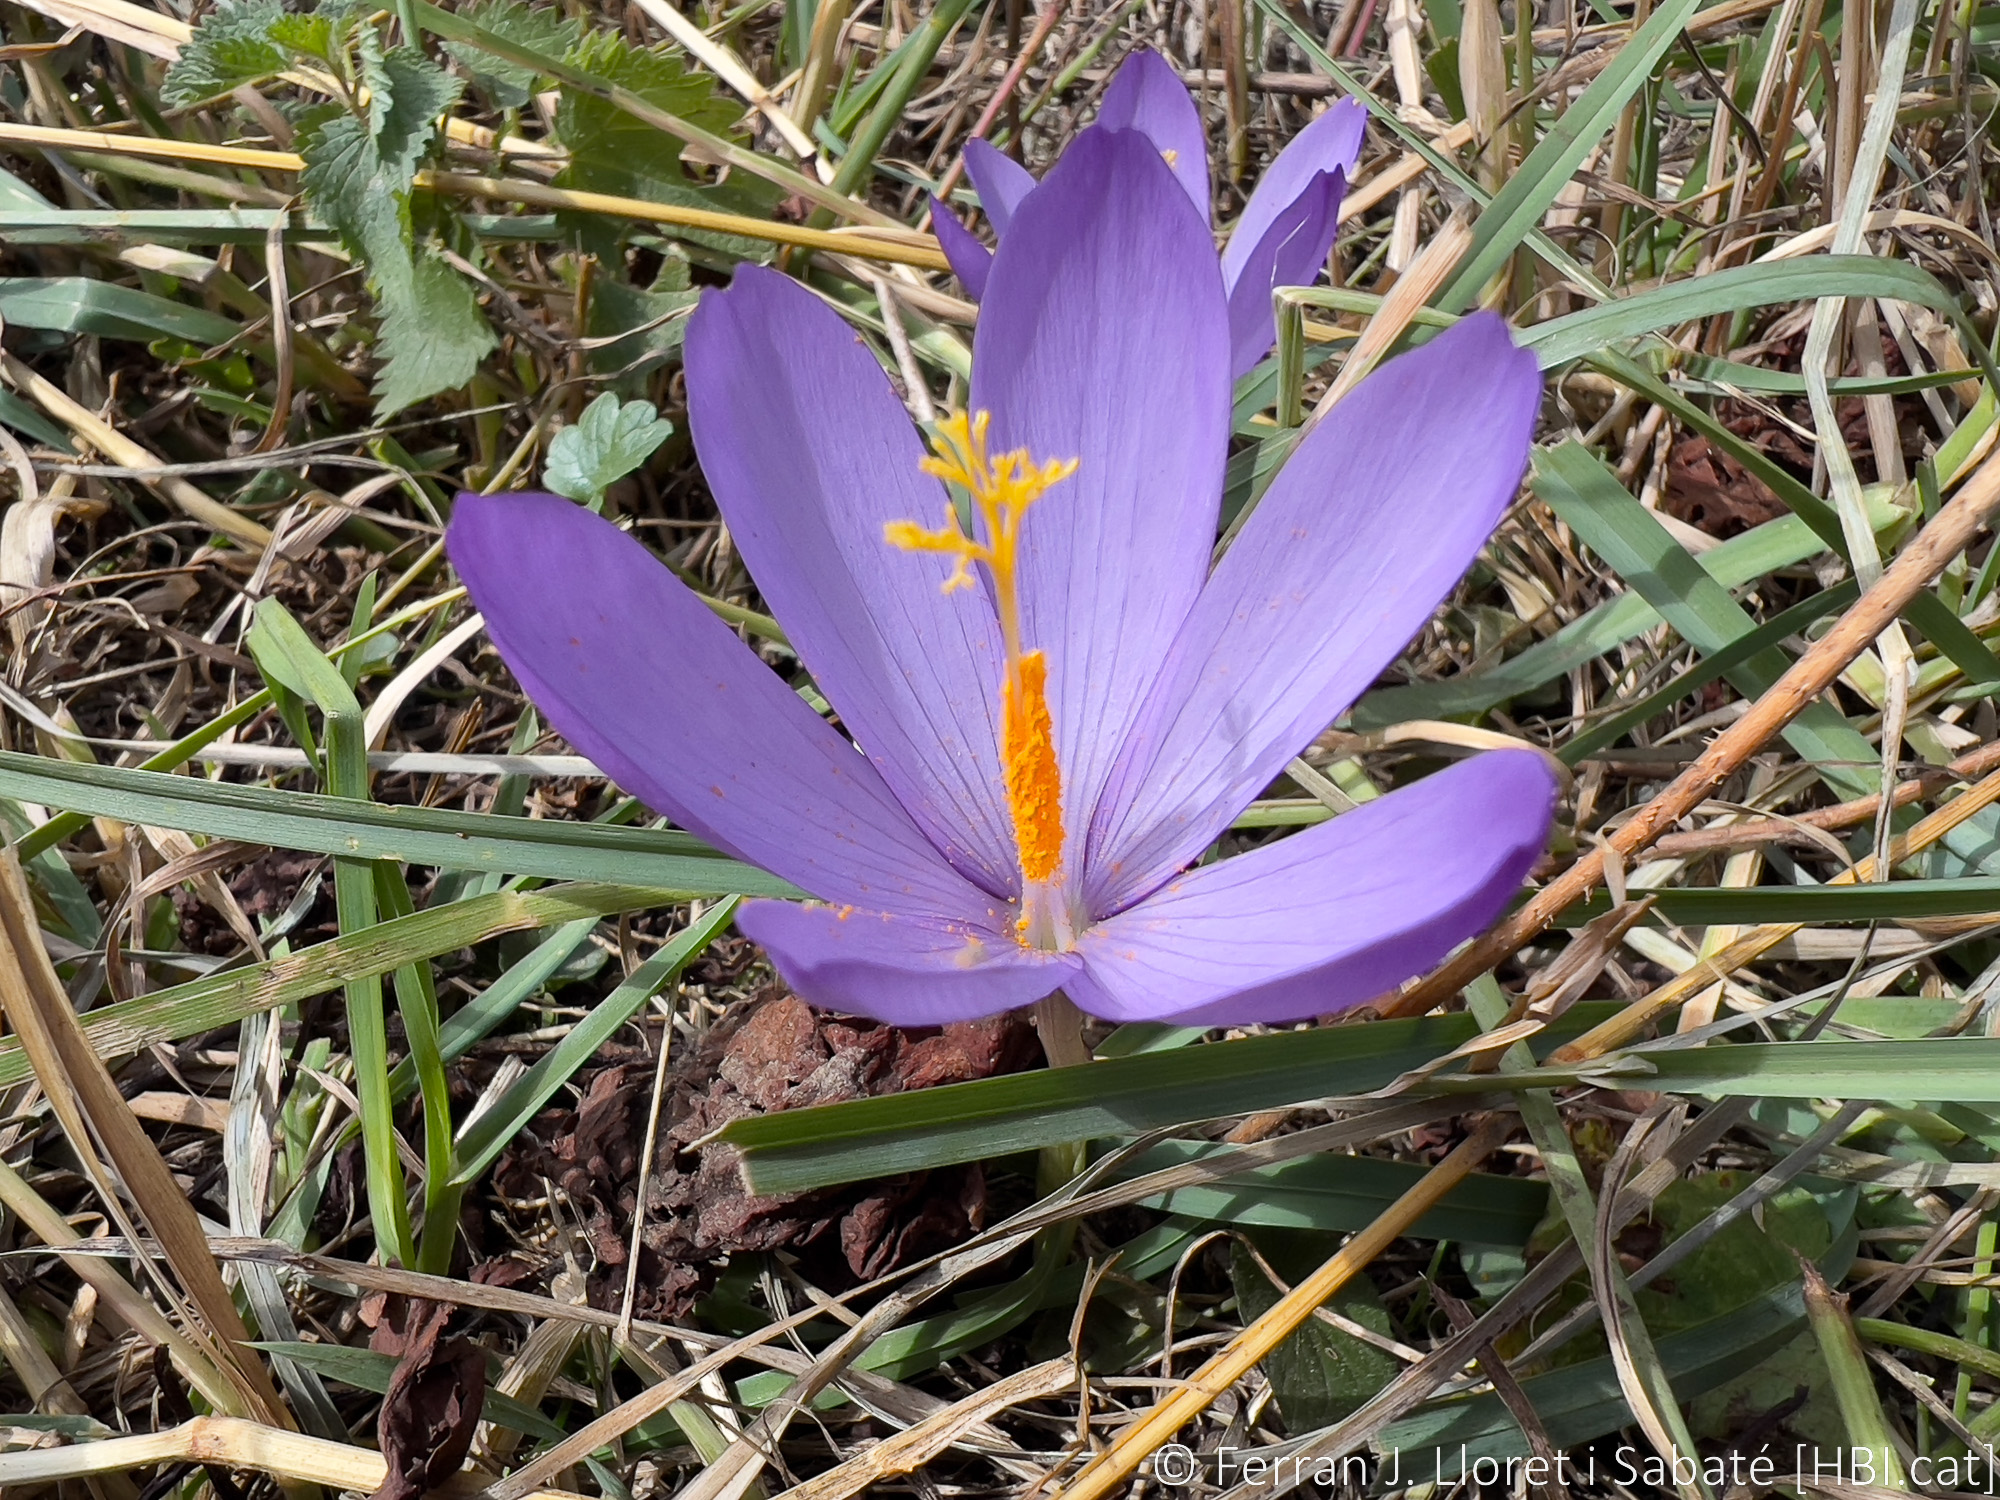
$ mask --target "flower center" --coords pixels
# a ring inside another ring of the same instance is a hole
[[[923,470],[967,491],[977,516],[976,536],[968,534],[948,499],[944,526],[932,531],[910,520],[886,524],[885,540],[903,550],[944,553],[955,558],[955,568],[942,587],[947,593],[970,585],[973,564],[983,567],[992,589],[1005,652],[1001,697],[1001,761],[1023,879],[1021,939],[1035,947],[1067,946],[1053,886],[1060,870],[1064,840],[1060,777],[1046,692],[1047,664],[1043,651],[1022,646],[1017,589],[1018,542],[1022,518],[1034,502],[1077,469],[1077,459],[1035,462],[1025,449],[994,455],[988,447],[989,414],[956,412],[939,421],[933,456],[922,460]]]

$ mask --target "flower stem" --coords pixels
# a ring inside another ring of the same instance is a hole
[[[1034,1005],[1034,1023],[1050,1067],[1057,1068],[1085,1065],[1092,1061],[1091,1053],[1083,1038],[1081,1013],[1060,989]],[[1044,1146],[1039,1153],[1037,1190],[1045,1196],[1058,1190],[1080,1173],[1086,1163],[1086,1142],[1074,1141]],[[1073,1222],[1050,1226],[1052,1230],[1074,1231]]]

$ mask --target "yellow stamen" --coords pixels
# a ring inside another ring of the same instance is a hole
[[[1023,911],[1039,905],[1036,888],[1048,886],[1060,869],[1064,839],[1060,779],[1046,689],[1047,663],[1042,651],[1023,649],[1016,586],[1021,518],[1035,501],[1077,469],[1076,459],[1035,462],[1025,448],[994,456],[988,449],[989,414],[958,411],[939,421],[933,456],[922,460],[923,470],[967,491],[976,510],[978,538],[968,534],[948,501],[944,526],[932,531],[908,520],[885,525],[885,540],[903,550],[948,554],[956,564],[942,586],[947,593],[971,584],[971,565],[982,565],[991,583],[1005,651],[1001,709],[1001,760],[1024,880]]]
[[[1171,148],[1166,148],[1161,150],[1161,156],[1170,168],[1177,165],[1179,151]]]

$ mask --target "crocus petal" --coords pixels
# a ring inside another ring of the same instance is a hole
[[[967,173],[980,196],[981,206],[996,236],[1004,235],[1020,202],[1037,187],[1037,181],[1027,169],[981,138],[967,142],[963,152]]]
[[[1387,365],[1360,384],[1306,437],[1230,546],[1176,641],[1093,822],[1088,860],[1090,909],[1100,917],[1128,905],[1198,855],[1314,735],[1335,719],[1405,645],[1472,561],[1514,494],[1524,467],[1539,402],[1540,381],[1533,355],[1514,347],[1499,317],[1481,313]]]
[[[1076,955],[1026,949],[996,924],[946,923],[863,910],[759,900],[745,903],[737,912],[737,928],[767,950],[783,978],[807,1003],[904,1026],[931,1026],[993,1014],[1032,1003],[1067,983],[1081,968]]]
[[[992,892],[1006,893],[1018,878],[1011,823],[998,766],[999,630],[992,604],[975,589],[944,593],[952,562],[939,554],[901,551],[884,540],[885,524],[903,519],[938,526],[949,504],[942,484],[919,469],[926,450],[881,367],[838,315],[791,278],[745,265],[727,290],[705,293],[686,334],[689,421],[709,486],[749,571],[820,687],[912,817],[957,868]]]
[[[1169,162],[1175,175],[1207,224],[1212,214],[1205,137],[1198,107],[1186,86],[1167,59],[1147,48],[1134,51],[1117,71],[1106,89],[1095,124],[1113,130],[1136,130],[1146,136]]]
[[[1276,287],[1312,284],[1336,237],[1339,205],[1344,191],[1344,178],[1338,170],[1322,174],[1270,224],[1228,287],[1232,375],[1239,378],[1257,365],[1275,342],[1276,330],[1272,292]]]
[[[969,298],[975,302],[982,300],[993,254],[972,232],[959,222],[948,206],[934,195],[930,199],[932,228],[942,251]]]
[[[1025,644],[1048,652],[1049,696],[1072,850],[1169,645],[1201,587],[1215,533],[1230,416],[1226,314],[1217,262],[1207,231],[1145,136],[1093,127],[1072,144],[1042,186],[1025,201],[998,249],[975,339],[971,406],[991,412],[993,452],[1026,447],[1037,461],[1076,458],[1079,468],[1035,503],[1022,525],[1020,598]]]
[[[621,785],[702,838],[827,900],[962,919],[988,912],[994,903],[954,871],[904,811],[870,762],[813,712],[656,558],[609,522],[558,496],[460,496],[447,535],[449,556],[483,615],[491,638],[524,690],[565,738]]]
[[[1325,173],[1338,171],[1351,181],[1362,143],[1367,111],[1356,99],[1343,99],[1308,125],[1283,150],[1264,173],[1233,228],[1222,258],[1225,281],[1233,287],[1251,260],[1270,226]],[[1311,263],[1325,259],[1324,249]]]
[[[1521,750],[1483,754],[1299,834],[1181,875],[1140,904],[1090,930],[1077,946],[1086,968],[1065,990],[1082,1009],[1106,1019],[1211,1026],[1288,1021],[1363,1004],[1429,967],[1499,916],[1543,848],[1555,804],[1556,781],[1542,756]]]

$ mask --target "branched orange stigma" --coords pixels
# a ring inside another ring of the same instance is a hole
[[[902,550],[951,554],[956,564],[942,587],[946,593],[970,585],[972,564],[984,566],[992,586],[1006,657],[1002,686],[1001,759],[1025,886],[1031,888],[1051,882],[1060,866],[1064,838],[1060,780],[1046,690],[1047,664],[1042,651],[1022,648],[1017,594],[1018,543],[1022,518],[1033,503],[1076,470],[1076,459],[1035,462],[1026,449],[993,455],[988,447],[989,414],[957,411],[938,422],[933,456],[922,460],[923,470],[968,492],[976,512],[978,537],[968,534],[948,501],[944,526],[931,531],[910,520],[886,524],[885,540]]]

